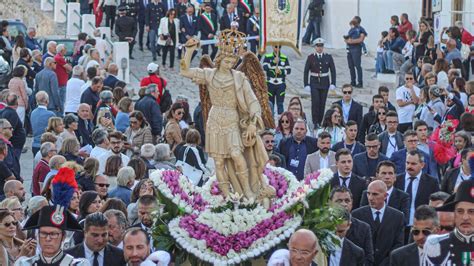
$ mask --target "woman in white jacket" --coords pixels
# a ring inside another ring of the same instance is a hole
[[[169,66],[172,70],[174,66],[175,53],[176,45],[179,40],[179,21],[176,17],[176,10],[172,8],[167,11],[166,17],[163,17],[160,21],[160,26],[158,32],[159,37],[158,44],[162,46],[163,51],[162,58],[162,65],[164,69],[166,66],[166,60],[168,52],[170,53],[170,64]]]

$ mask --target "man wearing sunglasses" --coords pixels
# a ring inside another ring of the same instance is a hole
[[[269,131],[270,130],[266,130],[259,134],[261,138],[268,155],[274,155],[280,158],[280,164],[276,166],[281,167],[286,167],[286,160],[284,156],[274,150],[275,143],[274,136],[273,132]]]
[[[439,227],[439,220],[436,212],[434,208],[427,205],[421,205],[415,211],[413,227],[412,226],[411,232],[414,242],[399,248],[391,252],[390,257],[390,266],[408,265],[415,266],[420,265],[423,257],[423,248],[428,236],[432,234],[437,234]]]
[[[343,95],[341,100],[334,102],[334,104],[337,104],[341,106],[343,111],[343,117],[344,123],[346,123],[351,120],[355,121],[357,124],[359,128],[362,122],[363,110],[363,109],[362,105],[354,100],[352,96],[353,94],[353,89],[351,85],[349,84],[344,84],[342,87],[342,91]]]
[[[330,54],[324,53],[324,39],[318,37],[315,41],[315,52],[309,55],[305,63],[304,76],[304,85],[306,90],[311,92],[311,104],[313,125],[317,128],[321,124],[323,117],[328,93],[328,89],[336,89],[336,70],[333,58]]]
[[[414,85],[415,82],[413,73],[410,72],[405,74],[405,85],[397,88],[396,92],[396,96],[397,104],[399,108],[398,112],[399,122],[399,131],[402,133],[412,128],[413,116],[417,103],[418,105],[420,94],[420,89]]]

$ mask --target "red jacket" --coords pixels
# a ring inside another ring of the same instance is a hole
[[[461,42],[470,46],[471,46],[474,40],[474,38],[467,30],[463,28],[462,33]]]
[[[155,74],[152,74],[147,77],[145,77],[141,80],[140,85],[140,87],[145,87],[149,85],[150,84],[156,84],[158,88],[159,92],[159,97],[156,99],[158,104],[160,104],[160,101],[163,94],[163,87],[166,87],[167,83],[165,79],[162,78]]]
[[[33,174],[32,178],[33,188],[33,193],[31,193],[35,196],[40,195],[41,191],[41,188],[39,182],[44,182],[46,175],[50,172],[50,168],[48,162],[43,159],[42,158],[35,168]]]
[[[406,32],[413,29],[412,23],[407,20],[405,23],[401,24],[398,26],[398,30],[400,34],[400,36],[403,40],[407,41],[406,36]]]

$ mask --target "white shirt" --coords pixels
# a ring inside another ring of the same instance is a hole
[[[66,87],[66,97],[64,107],[65,112],[70,112],[77,113],[78,108],[80,104],[81,95],[85,88],[83,88],[85,81],[82,80],[78,78],[72,77],[72,78],[68,80]]]
[[[412,54],[413,46],[413,44],[408,41],[405,44],[404,48],[402,50],[402,55],[405,57],[411,58]]]
[[[105,168],[107,160],[110,156],[114,155],[114,153],[110,150],[106,151],[108,152],[102,154],[98,157],[95,157],[98,159],[99,163],[99,169],[98,174],[102,174],[105,172]],[[130,158],[126,155],[122,153],[120,153],[120,154],[122,161],[122,166],[127,166],[130,160]]]
[[[330,253],[329,266],[339,266],[340,264],[342,252],[344,238],[340,239],[340,241],[341,245],[335,249],[335,251]]]
[[[417,192],[419,185],[420,180],[422,172],[421,170],[420,172],[413,181],[412,186],[412,197],[410,205],[410,214],[408,226],[412,226],[413,224],[415,209],[415,201]],[[405,186],[404,191],[408,193],[407,190],[410,180],[410,175],[407,173],[406,172],[405,179]]]
[[[413,119],[413,115],[416,108],[415,104],[410,104],[402,107],[398,106],[398,113],[399,123],[402,124],[408,123],[412,123]],[[407,87],[403,86],[400,87],[396,89],[396,101],[401,100],[404,102],[408,102],[412,101],[412,97],[411,96],[410,91]],[[414,91],[417,97],[421,96],[420,95],[420,90],[417,86],[413,86]]]
[[[460,167],[460,172],[456,180],[454,188],[458,187],[461,182],[465,180],[469,180],[470,179],[470,175],[466,175],[463,170],[463,167]]]
[[[391,194],[393,191],[393,185],[388,191],[387,189],[387,195],[386,202],[388,205],[388,202],[390,198]]]
[[[86,244],[85,243],[83,244],[85,253],[85,258],[89,261],[90,265],[93,265],[94,257],[94,252],[88,248]],[[99,250],[98,262],[99,266],[104,266],[104,250],[103,248],[100,252]]]
[[[352,98],[347,104],[345,101],[342,101],[343,118],[344,122],[347,123],[349,119],[349,114],[352,102]]]
[[[341,178],[341,177],[345,178],[348,177],[348,178],[345,182],[348,188],[350,183],[352,172],[347,176],[343,176],[338,170],[339,182],[340,186],[343,186],[343,182]]]
[[[447,73],[444,71],[440,71],[437,75],[437,85],[442,88],[447,88],[449,84],[449,81]]]
[[[393,134],[388,133],[388,141],[386,155],[389,159],[393,153],[397,151],[398,151],[398,147],[395,136],[396,135],[395,133]]]
[[[319,152],[320,162],[319,161],[320,165],[320,169],[329,168],[329,154],[327,154],[324,158],[322,155],[320,151],[317,152]]]
[[[106,41],[100,37],[95,37],[96,43],[95,47],[98,51],[101,59],[103,61],[105,61],[106,55],[106,51],[108,51],[110,50],[108,45]]]
[[[379,215],[380,223],[382,223],[382,221],[384,213],[386,206],[386,204],[384,204],[384,205],[380,210],[374,209],[376,208],[371,208],[371,210],[373,217],[374,222],[377,216],[376,212],[378,211],[380,213]]]

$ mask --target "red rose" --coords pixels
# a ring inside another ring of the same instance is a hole
[[[454,127],[450,126],[448,127],[448,131],[453,132],[454,131]]]

